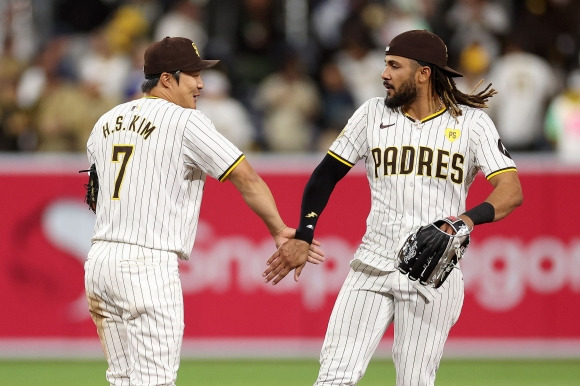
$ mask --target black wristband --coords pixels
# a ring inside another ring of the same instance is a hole
[[[473,221],[474,225],[482,224],[492,222],[495,218],[495,209],[491,203],[487,202],[484,202],[465,212],[464,215],[468,217]]]
[[[301,227],[299,226],[296,230],[295,239],[306,241],[307,243],[312,244],[313,239],[314,235],[314,229],[312,228],[313,229],[306,227]]]

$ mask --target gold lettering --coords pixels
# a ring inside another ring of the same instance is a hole
[[[147,124],[146,126],[141,133],[144,139],[147,139],[151,133],[151,132],[155,130],[157,128],[154,126],[152,126],[151,122],[147,122]]]
[[[418,162],[417,171],[417,175],[422,176],[427,176],[431,177],[432,175],[433,153],[433,149],[426,147],[420,147],[419,150]]]
[[[385,149],[384,158],[384,175],[392,175],[396,174],[397,167],[397,163],[398,149],[395,147],[388,147]],[[390,172],[387,171],[390,166]]]
[[[453,153],[451,167],[454,172],[450,173],[450,178],[452,182],[459,184],[463,182],[463,173],[464,157],[462,154],[456,153],[454,155]]]
[[[414,173],[418,176],[433,177],[441,179],[445,179],[449,178],[451,182],[459,184],[463,183],[465,171],[464,171],[465,155],[458,153],[451,153],[447,150],[441,149],[435,150],[431,148],[422,146],[417,149],[411,146],[403,146],[400,148],[393,146],[386,147],[382,152],[380,148],[370,149],[374,168],[374,177],[378,179],[381,174],[381,165],[384,169],[381,176],[398,175],[409,175]],[[156,128],[154,127],[148,130],[147,135]]]
[[[437,178],[446,179],[447,177],[448,162],[449,156],[449,152],[445,150],[438,150],[436,168],[436,172],[435,177]]]
[[[123,118],[122,116],[118,116],[116,120],[115,130],[117,131],[121,131],[122,130],[122,126]]]
[[[110,135],[109,125],[108,122],[103,127],[103,134],[104,138],[107,138],[108,135]]]
[[[129,126],[129,129],[127,129],[135,132],[136,130],[135,131],[136,122],[140,117],[136,115],[137,116],[134,116]]]
[[[371,150],[372,158],[373,156],[374,166],[374,170],[375,178],[378,178],[378,171],[381,165],[381,151],[379,148],[375,148]]]
[[[400,174],[402,175],[411,174],[414,168],[415,154],[415,148],[408,146],[403,146],[401,150],[400,165]]]

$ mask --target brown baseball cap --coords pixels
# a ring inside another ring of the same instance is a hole
[[[425,62],[435,65],[445,72],[451,77],[462,77],[463,75],[457,71],[447,66],[447,48],[443,40],[433,33],[426,30],[412,30],[400,34],[394,37],[386,48],[386,55],[394,55]]]
[[[195,44],[189,39],[181,37],[167,37],[162,40],[151,44],[146,50],[144,54],[144,73],[146,77],[152,77],[160,74],[164,72],[187,71],[200,71],[215,66],[220,60],[202,60],[199,55],[199,52]]]

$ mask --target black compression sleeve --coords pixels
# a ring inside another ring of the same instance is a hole
[[[473,221],[474,225],[482,224],[487,223],[494,221],[495,217],[495,210],[494,206],[490,203],[484,201],[484,202],[469,210],[463,213]]]
[[[302,199],[300,221],[296,231],[295,238],[311,243],[314,236],[314,230],[319,217],[326,205],[335,186],[348,172],[351,168],[350,164],[341,161],[330,154],[327,154],[313,172],[305,187]]]

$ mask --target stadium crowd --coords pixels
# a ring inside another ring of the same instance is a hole
[[[143,0],[0,0],[0,152],[84,152],[88,136],[98,116],[120,102],[140,97],[144,47],[166,36],[185,36],[195,41],[203,58],[222,60],[216,68],[201,73],[205,84],[198,106],[228,138],[245,151],[285,153],[323,151],[342,129],[355,108],[370,97],[385,95],[380,76],[384,66],[384,48],[393,36],[410,29],[427,29],[441,36],[448,45],[450,65],[465,74],[456,83],[464,91],[482,90],[490,81],[499,93],[492,100],[489,111],[509,151],[553,152],[580,158],[580,0]]]

